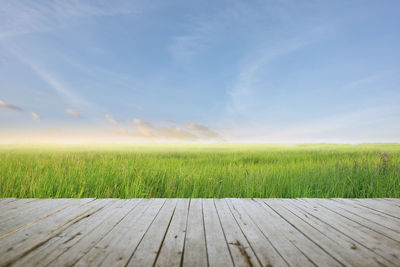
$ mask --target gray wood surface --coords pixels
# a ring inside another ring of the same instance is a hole
[[[400,199],[126,199],[19,199],[0,199],[0,266],[289,266],[400,266]]]

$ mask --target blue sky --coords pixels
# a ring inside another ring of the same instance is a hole
[[[354,143],[367,142],[400,142],[400,1],[117,1],[4,1],[0,3],[0,138],[5,142],[69,139],[132,142],[140,141],[241,142],[285,143],[324,142]]]

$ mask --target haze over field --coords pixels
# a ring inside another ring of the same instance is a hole
[[[0,143],[53,142],[58,143],[105,142],[228,142],[295,143],[325,142],[338,143],[383,142],[400,142],[400,16],[400,1],[393,1],[136,1],[21,1],[0,1]]]

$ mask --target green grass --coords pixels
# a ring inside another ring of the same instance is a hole
[[[167,197],[276,197],[283,198],[308,197],[400,197],[400,144],[360,145],[298,145],[294,146],[272,145],[172,145],[119,145],[85,146],[30,146],[4,145],[0,146],[0,197],[43,198],[85,197],[108,198]]]

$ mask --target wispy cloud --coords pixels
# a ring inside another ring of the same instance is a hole
[[[70,116],[78,118],[81,117],[81,113],[79,111],[71,109],[67,109],[66,111],[65,109],[65,114],[70,115]]]
[[[378,72],[352,81],[339,87],[340,88],[335,88],[334,91],[346,91],[364,87],[370,84],[387,78],[394,75],[398,76],[400,72],[400,69],[387,69],[389,70],[380,71]]]
[[[227,104],[227,111],[231,113],[239,112],[243,112],[252,105],[252,102],[255,97],[256,89],[254,84],[257,80],[259,75],[267,76],[266,74],[260,72],[269,64],[280,57],[295,51],[305,46],[310,43],[310,40],[290,40],[273,49],[269,49],[265,52],[259,52],[258,56],[253,56],[255,60],[252,60],[245,65],[237,76],[232,87],[228,92],[230,98]]]
[[[32,120],[40,122],[41,120],[40,116],[36,113],[35,112],[31,112],[31,116]]]
[[[61,96],[65,98],[68,102],[76,106],[84,106],[89,107],[93,109],[100,109],[96,105],[84,99],[77,94],[57,77],[53,74],[40,65],[40,64],[29,57],[23,52],[19,50],[14,47],[6,46],[2,45],[7,48],[7,50],[24,64],[32,69],[33,72],[46,83],[49,87],[55,91]]]
[[[184,126],[187,130],[184,129],[178,125],[171,126],[167,127],[163,126],[155,126],[149,122],[134,118],[133,123],[135,127],[135,131],[131,134],[138,137],[157,139],[176,140],[188,141],[205,140],[215,140],[220,141],[224,139],[217,133],[211,130],[205,126],[192,123],[186,123]]]
[[[102,16],[107,16],[119,14],[139,13],[153,5],[152,3],[139,3],[135,1],[118,0],[113,2],[103,1],[89,1],[59,0],[48,2],[44,4],[33,0],[24,0],[20,1],[13,1],[2,4],[0,11],[0,39],[12,36],[27,34],[31,33],[48,31],[60,27],[65,27],[69,26],[75,22],[80,18]]]
[[[249,128],[243,127],[239,129],[234,129],[226,133],[229,139],[235,142],[270,143],[297,143],[344,142],[358,143],[363,142],[392,141],[399,142],[400,127],[395,124],[387,127],[387,123],[393,122],[400,114],[400,108],[395,105],[388,105],[386,106],[378,106],[354,110],[349,112],[335,114],[316,119],[311,119],[295,122],[289,125],[271,125],[267,128],[261,123],[255,124]]]
[[[203,15],[190,17],[186,22],[186,32],[174,37],[170,46],[169,50],[175,59],[188,59],[220,40],[220,32],[228,27],[231,27],[234,21],[239,20],[244,17],[250,16],[248,8],[241,3],[237,2],[236,3],[227,8],[222,9],[212,13],[208,13]]]
[[[0,101],[0,108],[12,110],[21,111],[23,110],[19,107],[9,103],[3,102],[5,101]]]
[[[118,123],[118,121],[113,118],[114,117],[108,114],[105,114],[105,117],[108,122],[112,124],[117,125]]]
[[[148,122],[146,122],[136,118],[134,119],[133,120],[133,125],[136,126],[137,130],[139,134],[145,137],[155,137],[157,136],[153,133],[157,130]]]
[[[194,131],[198,133],[203,137],[209,139],[223,139],[221,135],[218,133],[209,129],[209,128],[203,125],[192,123],[186,123],[184,124],[187,129]]]

